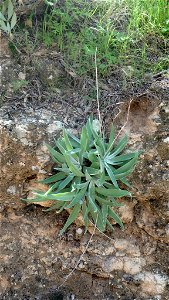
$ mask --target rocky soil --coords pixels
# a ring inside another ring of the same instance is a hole
[[[109,300],[113,299],[132,300],[150,299],[159,300],[168,300],[168,256],[169,228],[168,224],[169,212],[169,186],[168,182],[169,154],[168,121],[169,108],[168,104],[169,88],[169,76],[165,73],[154,78],[140,90],[122,91],[118,76],[108,84],[102,83],[100,87],[101,99],[101,106],[105,129],[107,133],[113,120],[119,130],[125,124],[124,131],[130,136],[129,145],[130,149],[144,149],[140,161],[130,179],[133,186],[133,199],[122,199],[124,206],[118,210],[125,225],[125,232],[121,231],[116,224],[114,233],[107,232],[105,236],[98,232],[94,234],[88,248],[84,251],[90,237],[90,232],[83,236],[83,226],[76,224],[72,225],[62,238],[57,235],[68,215],[67,211],[58,216],[54,212],[46,213],[39,205],[27,205],[19,199],[31,196],[31,192],[33,188],[43,189],[47,187],[38,185],[37,180],[45,177],[52,171],[52,163],[44,143],[46,140],[52,144],[53,138],[58,136],[64,126],[70,129],[76,134],[84,123],[91,112],[97,113],[97,106],[94,99],[86,100],[87,95],[91,82],[82,82],[66,69],[60,56],[56,53],[51,51],[50,56],[44,49],[40,49],[30,57],[23,55],[19,61],[12,59],[4,39],[1,49],[1,95],[0,104],[1,184],[0,196],[1,248],[1,284],[0,299],[15,299],[19,300],[48,299]],[[65,281],[66,277],[74,267],[83,252],[85,252],[78,264],[76,271]],[[126,124],[129,104],[130,102],[130,113]],[[16,89],[16,83],[21,85]],[[80,234],[79,225],[82,230]]]

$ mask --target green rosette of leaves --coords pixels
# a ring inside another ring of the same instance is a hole
[[[55,174],[46,179],[42,180],[41,183],[48,184],[49,188],[47,192],[36,192],[35,199],[27,200],[29,202],[39,202],[52,200],[53,204],[46,211],[56,210],[57,214],[66,209],[70,209],[71,212],[65,224],[59,234],[63,234],[68,227],[69,227],[81,213],[83,219],[86,232],[91,221],[101,232],[105,232],[107,225],[112,231],[113,227],[109,219],[113,219],[124,230],[124,226],[120,218],[113,209],[122,205],[116,198],[125,197],[131,197],[131,193],[126,189],[119,188],[121,186],[131,187],[126,177],[131,174],[139,157],[140,151],[127,153],[123,153],[128,141],[127,134],[116,143],[114,128],[112,125],[108,143],[95,128],[93,119],[89,118],[86,125],[82,129],[80,138],[78,138],[68,131],[64,129],[63,136],[56,141],[54,147],[47,145],[49,151],[52,158],[56,165],[54,169]]]

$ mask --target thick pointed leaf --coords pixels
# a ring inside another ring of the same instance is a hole
[[[132,187],[128,181],[124,178],[121,178],[120,181],[124,184],[130,188]]]
[[[97,223],[97,228],[102,232],[106,231],[105,230],[106,224],[104,221],[101,211],[100,211],[98,216]]]
[[[95,198],[100,205],[105,205],[103,204],[110,206],[112,206],[112,202],[108,200],[101,197],[99,197],[96,193]]]
[[[66,178],[60,183],[56,192],[58,193],[59,192],[65,188],[72,180],[74,177],[74,175],[70,174],[72,175],[70,175]]]
[[[106,153],[109,153],[111,150],[113,146],[115,135],[115,129],[113,124],[112,124],[110,133],[109,142],[108,144]]]
[[[11,30],[9,22],[7,22],[7,33],[10,34],[11,32]]]
[[[78,190],[77,185],[80,184],[81,184],[81,177],[77,177],[75,176],[72,182],[72,186],[71,184],[72,188],[72,191]]]
[[[73,147],[80,147],[80,140],[69,131],[67,131],[68,136],[69,134],[69,138],[71,141],[71,145],[72,143]]]
[[[80,141],[80,146],[81,150],[79,154],[80,162],[82,164],[83,164],[84,154],[86,151],[88,147],[89,143],[87,132],[87,131],[86,127],[83,127],[82,130]]]
[[[65,158],[68,166],[72,173],[76,176],[83,177],[84,175],[78,167],[74,164],[73,164],[71,156],[66,153],[65,154]]]
[[[86,169],[85,172],[86,181],[91,181],[92,179],[92,178],[88,172],[87,171]]]
[[[62,192],[64,193],[59,193],[46,195],[44,194],[36,193],[36,197],[35,199],[27,199],[28,202],[35,202],[35,200],[36,198],[36,202],[42,202],[50,200],[59,201],[57,200],[66,201],[71,201],[74,196],[75,196],[75,192]]]
[[[71,143],[67,134],[66,130],[64,128],[63,135],[65,144],[68,151],[74,150],[73,149],[73,147]]]
[[[108,174],[114,186],[117,188],[119,187],[115,177],[114,174],[111,169],[107,163],[105,163],[105,167]]]
[[[3,2],[2,9],[1,10],[3,15],[6,15],[7,11],[7,1],[3,1],[4,3]],[[2,2],[2,1],[1,1],[1,2]]]
[[[94,118],[90,117],[87,122],[86,127],[89,141],[91,142],[92,140],[92,130],[91,130],[93,119]]]
[[[98,145],[94,142],[96,148],[100,157],[102,158],[104,155],[104,150]]]
[[[111,202],[111,206],[116,207],[121,207],[125,205],[122,203],[117,202],[114,197],[112,197],[108,196],[108,200],[112,201]]]
[[[67,206],[66,204],[66,209],[69,209],[75,206],[79,201],[77,198],[73,198],[73,199]]]
[[[102,232],[105,230],[105,227],[103,223],[101,210],[98,208],[96,213],[95,211],[94,213],[94,211],[90,202],[89,203],[90,214],[92,218],[94,223],[98,229]]]
[[[101,136],[97,133],[93,127],[93,123],[91,127],[92,134],[94,138],[94,143],[97,149],[101,156],[103,156],[105,153],[105,144]]]
[[[66,146],[67,152],[65,153],[69,155],[72,157],[72,161],[74,158],[74,163],[77,164],[78,156],[75,152],[69,138],[66,130],[65,129],[63,134],[64,140],[64,142]],[[74,153],[71,153],[72,152]]]
[[[131,174],[133,170],[134,169],[131,169],[123,173],[120,173],[114,174],[116,179],[120,179],[120,181],[122,177],[123,178]]]
[[[12,1],[10,0],[8,0],[8,19],[9,21],[12,16],[14,11]]]
[[[89,183],[87,182],[83,183],[78,183],[75,185],[78,190],[80,189],[80,190],[85,187],[87,187]]]
[[[87,188],[87,186],[86,186],[80,190],[81,191],[77,193],[71,202],[67,207],[67,208],[71,208],[73,206],[77,203],[78,203],[78,202],[82,204],[83,199],[85,196]]]
[[[95,199],[95,186],[93,182],[90,182],[88,192],[88,198],[90,203],[93,208],[93,211],[96,212],[98,211],[97,204],[96,206]]]
[[[110,154],[111,158],[119,154],[125,147],[127,145],[128,139],[127,135],[125,135],[118,143],[113,150],[111,156]],[[109,152],[106,152],[106,157],[108,153]]]
[[[89,209],[86,204],[84,200],[83,202],[82,207],[82,214],[85,227],[85,234],[87,232],[89,223],[89,216],[88,218]]]
[[[43,210],[44,211],[48,212],[53,210],[57,210],[61,208],[61,206],[62,208],[65,203],[62,201],[57,201],[55,204],[48,208]]]
[[[88,138],[87,131],[86,127],[83,127],[82,130],[80,141],[81,152],[82,150],[83,154],[86,150],[88,145]]]
[[[103,204],[101,208],[102,214],[102,218],[104,226],[106,226],[107,219],[108,213],[108,205],[104,204]]]
[[[131,193],[127,192],[129,191],[118,189],[109,189],[102,187],[97,187],[96,190],[99,194],[106,196],[119,197],[127,196],[131,196]]]
[[[70,155],[79,153],[81,150],[80,148],[77,148],[70,151],[67,151],[68,155],[69,153]]]
[[[50,200],[58,200],[69,201],[74,197],[75,193],[76,192],[62,192],[64,193],[61,193],[51,194],[46,197]]]
[[[11,21],[11,29],[13,29],[17,22],[17,17],[15,12],[14,11]]]
[[[2,20],[0,20],[0,27],[4,32],[8,33],[8,29],[6,23]]]
[[[109,221],[107,218],[107,224],[110,229],[110,230],[114,231],[114,227],[113,226]]]
[[[64,156],[64,155],[66,152],[66,147],[60,139],[56,141],[55,142],[55,143],[58,149],[59,149],[63,156]]]
[[[122,173],[118,170],[121,168],[116,169],[110,165],[109,166],[111,169],[117,181],[117,179],[120,179],[129,175],[130,175],[134,168],[134,165],[133,168],[130,169],[123,173]],[[108,181],[109,180],[106,175],[106,180]]]
[[[99,156],[98,158],[100,166],[100,169],[101,173],[104,172],[105,168],[103,158],[102,160]]]
[[[84,167],[84,173],[87,169],[88,174],[92,175],[96,175],[99,174],[100,170],[98,169],[97,169],[90,167]]]
[[[67,176],[64,172],[60,172],[56,174],[51,176],[50,177],[43,180],[42,180],[37,181],[41,183],[48,184],[54,182],[59,181],[63,179]]]
[[[92,161],[91,167],[97,169],[99,169],[100,165],[98,158],[97,159],[97,160],[93,162]]]
[[[61,213],[65,208],[67,204],[65,203],[67,202],[63,202],[63,204],[60,208],[60,209],[56,211],[57,214]]]
[[[99,186],[103,186],[103,185],[105,181],[105,172],[104,170],[101,174],[101,175],[97,181],[96,180],[96,184],[99,188]]]
[[[72,173],[68,167],[66,165],[66,168],[63,164],[61,168],[54,168],[54,170],[61,172],[63,172],[67,175],[65,177],[70,174],[72,174]]]
[[[47,198],[41,197],[40,198],[38,194],[37,197],[36,197],[32,199],[21,199],[24,201],[29,203],[42,202],[46,202],[47,200]]]
[[[124,229],[124,226],[121,220],[117,214],[109,207],[108,212],[109,216],[114,219],[115,222],[120,225],[121,229],[125,230]]]
[[[110,155],[109,157],[108,155],[105,161],[109,164],[114,164],[114,163],[126,161],[131,159],[135,157],[137,153],[136,152],[134,153],[128,153],[123,155],[115,156],[115,158],[113,154],[113,156]]]
[[[50,146],[51,145],[46,144],[46,146],[48,149],[48,150],[50,153],[52,157],[56,162],[63,163],[65,162],[65,160],[64,156]]]
[[[107,181],[104,182],[103,187],[105,187],[109,189],[112,189],[112,183],[110,182],[110,178],[108,178],[109,182]]]
[[[69,226],[74,222],[77,217],[79,213],[81,208],[81,204],[76,204],[73,209],[64,226],[60,232],[60,235],[62,235]]]
[[[48,190],[45,194],[46,195],[50,194],[51,192],[58,188],[58,187],[61,182],[62,181],[58,181],[56,182],[52,185],[50,187]]]
[[[0,12],[0,20],[7,21],[3,14]]]
[[[126,172],[130,170],[130,169],[132,170],[138,159],[138,155],[136,153],[135,157],[125,164],[119,168],[114,171],[114,174],[117,174]]]

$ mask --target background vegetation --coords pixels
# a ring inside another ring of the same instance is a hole
[[[40,20],[35,17],[34,12],[32,12],[25,23],[19,24],[16,30],[18,36],[20,28],[24,34],[24,44],[32,50],[42,42],[47,48],[52,46],[63,55],[65,62],[79,75],[87,75],[94,76],[95,72],[94,56],[96,48],[98,49],[97,59],[99,75],[107,78],[115,68],[122,68],[124,72],[129,76],[136,76],[140,78],[147,72],[157,72],[167,68],[168,64],[168,45],[167,45],[169,33],[169,4],[167,0],[120,0],[74,1],[67,0],[63,1],[57,1],[54,8],[48,7]],[[17,39],[18,44],[21,39]]]

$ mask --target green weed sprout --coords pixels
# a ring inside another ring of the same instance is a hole
[[[133,170],[139,156],[140,152],[122,153],[128,141],[127,134],[115,144],[115,139],[114,126],[112,126],[108,143],[105,141],[95,128],[93,120],[91,117],[86,124],[82,129],[80,138],[75,137],[72,133],[64,129],[63,136],[56,141],[54,148],[47,144],[47,147],[53,160],[57,164],[54,169],[56,173],[48,178],[39,182],[50,185],[48,192],[35,192],[35,199],[27,199],[27,202],[40,202],[52,200],[53,204],[46,211],[56,210],[58,214],[65,209],[70,209],[71,212],[65,224],[59,234],[63,234],[68,227],[73,223],[80,213],[82,215],[86,231],[91,220],[101,232],[105,231],[107,226],[114,229],[110,221],[111,217],[124,230],[123,222],[112,208],[123,206],[115,199],[124,196],[131,197],[131,193],[128,191],[119,187],[119,183],[131,187],[126,178]]]
[[[16,13],[15,13],[13,4],[11,0],[8,0],[4,1],[2,8],[0,12],[0,29],[7,33],[11,38],[12,34],[11,32],[15,25],[16,25],[17,19]]]

